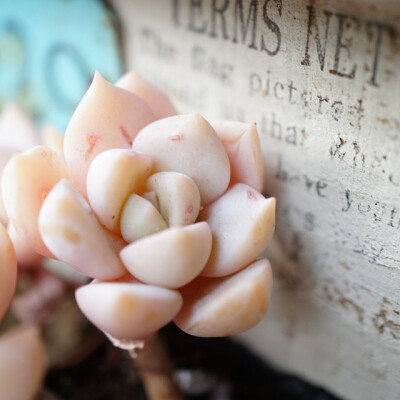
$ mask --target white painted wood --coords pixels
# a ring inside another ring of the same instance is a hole
[[[201,111],[206,117],[257,121],[265,159],[266,177],[265,194],[277,196],[279,205],[276,236],[268,251],[274,269],[275,285],[270,312],[261,324],[241,338],[278,367],[296,373],[349,400],[400,400],[400,69],[400,2],[395,0],[309,1],[282,0],[260,1],[219,0],[213,3],[224,13],[212,13],[212,0],[136,1],[113,0],[122,21],[127,67],[134,68],[168,93],[182,112]],[[307,42],[310,13],[315,15],[311,20],[311,33]],[[318,57],[316,22],[321,45]],[[266,3],[266,18],[262,13]],[[237,13],[235,32],[235,4]]]

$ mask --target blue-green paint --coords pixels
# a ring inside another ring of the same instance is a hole
[[[36,117],[39,123],[52,123],[60,129],[64,129],[73,111],[89,85],[95,70],[99,70],[107,79],[114,81],[122,74],[122,65],[118,40],[113,20],[114,16],[101,1],[93,0],[0,0],[0,106],[12,99],[18,101]]]

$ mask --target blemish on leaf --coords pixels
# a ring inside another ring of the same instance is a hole
[[[175,134],[177,135],[173,135],[169,137],[169,140],[174,141],[178,141],[182,140],[184,136],[181,134]]]
[[[251,190],[247,190],[246,192],[247,196],[247,198],[253,200],[257,200],[257,198],[255,194]]]
[[[86,162],[88,158],[93,151],[94,148],[100,137],[99,135],[88,135],[87,138],[87,147],[85,151],[85,160]]]
[[[130,146],[132,146],[133,141],[132,140],[129,135],[126,129],[122,126],[119,127],[119,128],[122,135],[129,145]]]
[[[79,234],[73,230],[67,227],[55,227],[49,226],[51,227],[46,227],[45,230],[46,235],[49,235],[56,236],[60,237],[69,243],[73,244],[77,244],[79,243],[81,239]]]

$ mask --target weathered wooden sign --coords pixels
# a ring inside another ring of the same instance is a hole
[[[200,112],[209,118],[226,118],[257,122],[264,155],[266,176],[265,194],[277,196],[279,205],[276,236],[268,251],[275,272],[275,288],[270,312],[262,324],[242,337],[277,366],[301,375],[347,399],[396,400],[400,399],[400,1],[384,1],[204,0],[134,1],[114,0],[122,21],[127,64],[164,89],[173,99],[181,112]]]

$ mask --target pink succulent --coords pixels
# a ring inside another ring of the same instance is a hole
[[[46,350],[38,328],[34,326],[25,326],[21,325],[10,329],[0,337],[0,398],[9,400],[32,399],[39,390],[48,365]],[[13,297],[16,286],[17,276],[17,267],[21,270],[39,267],[49,260],[34,251],[30,245],[17,231],[9,218],[0,195],[0,323],[7,310]],[[27,151],[41,142],[40,136],[31,118],[16,105],[11,103],[6,105],[0,117],[0,174],[12,156]],[[14,316],[20,320],[21,312],[25,313],[24,322],[31,323],[33,316],[29,311],[34,296],[29,295],[25,298],[19,297],[13,304]],[[62,150],[63,136],[53,128],[46,127],[43,132],[43,142],[59,151]],[[33,204],[27,203],[28,208]],[[22,190],[21,195],[27,193]]]
[[[7,309],[15,290],[17,269],[24,270],[38,267],[46,264],[50,261],[34,251],[29,242],[18,233],[8,216],[4,206],[2,193],[0,188],[0,301],[0,322]],[[51,126],[44,126],[41,138],[34,123],[26,113],[14,103],[7,103],[0,116],[0,174],[13,155],[28,151],[42,142],[57,152],[63,159],[63,135]],[[29,207],[33,206],[33,201],[27,204],[28,209],[24,211],[30,214]],[[67,268],[63,263],[58,263],[57,269]],[[12,206],[11,211],[17,212]],[[23,234],[21,225],[19,231]],[[22,190],[21,195],[27,192]],[[69,276],[71,270],[68,267]],[[23,168],[22,163],[19,168]]]
[[[44,344],[37,329],[33,327],[19,327],[11,329],[0,337],[0,398],[6,400],[10,400],[33,399],[40,388],[47,369],[48,361]]]
[[[81,310],[98,328],[118,339],[141,339],[155,332],[172,320],[185,332],[198,336],[227,336],[249,329],[258,323],[267,310],[271,291],[272,277],[270,265],[266,259],[257,260],[272,236],[275,222],[275,198],[266,199],[260,192],[263,187],[263,161],[255,124],[221,121],[208,122],[200,115],[177,115],[169,99],[135,73],[126,74],[114,87],[97,73],[92,84],[73,115],[66,131],[64,143],[65,162],[61,155],[47,146],[39,146],[11,158],[3,171],[2,186],[5,209],[18,235],[40,254],[59,259],[95,281],[76,290],[76,299]]]
[[[17,276],[17,257],[22,268],[31,266],[31,261],[40,258],[32,250],[27,248],[9,222],[7,214],[3,203],[1,189],[0,190],[0,322],[5,314],[13,297],[16,286]],[[17,105],[11,103],[6,105],[0,117],[0,173],[15,152],[23,151],[39,143],[39,139],[33,122],[21,111]]]

